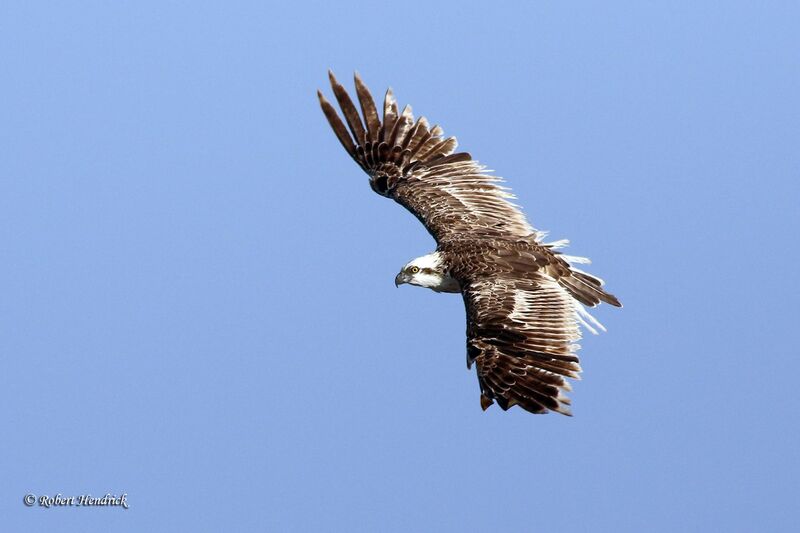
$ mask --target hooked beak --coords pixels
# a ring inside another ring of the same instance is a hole
[[[395,286],[398,287],[402,284],[408,283],[408,279],[407,275],[403,272],[399,272],[395,278]]]

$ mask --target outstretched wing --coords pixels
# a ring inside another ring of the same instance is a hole
[[[580,366],[576,351],[580,348],[576,343],[580,338],[579,322],[588,325],[587,320],[594,321],[562,285],[542,272],[518,280],[511,275],[482,279],[468,284],[463,291],[468,320],[467,339],[467,356],[468,368],[475,362],[482,395],[481,404],[485,410],[495,401],[505,410],[516,404],[533,413],[546,413],[549,409],[570,416],[570,401],[562,392],[572,390],[565,378],[579,379]]]
[[[408,209],[419,219],[439,243],[452,235],[529,237],[537,231],[528,223],[519,208],[509,201],[513,196],[507,189],[499,185],[501,178],[486,174],[485,169],[464,152],[455,153],[457,142],[455,137],[444,138],[442,129],[437,126],[430,127],[424,116],[415,121],[409,105],[400,112],[390,88],[384,100],[382,121],[371,95],[359,76],[355,74],[355,84],[363,120],[347,92],[329,71],[331,85],[347,124],[342,121],[334,108],[318,90],[318,95],[322,109],[336,135],[346,150],[370,177],[370,184],[375,192],[393,199]]]

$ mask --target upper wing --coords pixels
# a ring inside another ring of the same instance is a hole
[[[579,322],[589,326],[584,319],[594,321],[577,301],[557,281],[542,273],[519,280],[510,274],[494,278],[485,278],[468,284],[464,291],[468,322],[467,337],[468,368],[475,362],[482,394],[481,403],[485,410],[495,400],[504,410],[516,404],[533,413],[545,413],[550,409],[570,416],[569,399],[561,392],[572,390],[564,377],[579,379],[578,374],[581,370],[576,352],[579,347],[575,342],[580,339]]]
[[[537,234],[517,206],[508,201],[514,197],[507,189],[498,185],[502,178],[485,174],[485,168],[472,159],[469,153],[454,153],[457,143],[455,137],[444,138],[442,129],[437,126],[430,128],[426,119],[420,116],[415,122],[409,105],[400,113],[391,89],[387,91],[383,107],[383,120],[379,118],[375,102],[359,76],[355,74],[355,85],[364,121],[346,91],[329,71],[332,88],[343,113],[347,126],[342,121],[333,107],[318,90],[318,95],[322,109],[335,133],[345,149],[370,177],[370,184],[375,192],[394,199],[414,213],[439,243],[451,235],[499,235],[525,237]]]

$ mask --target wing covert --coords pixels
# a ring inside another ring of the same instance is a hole
[[[455,235],[486,236],[538,237],[538,233],[527,221],[519,208],[510,201],[514,198],[507,188],[501,186],[502,179],[491,175],[466,152],[456,153],[457,141],[455,137],[444,137],[442,128],[430,125],[425,117],[415,119],[409,105],[400,112],[391,89],[387,91],[383,106],[383,121],[379,119],[378,109],[369,91],[359,76],[355,74],[355,85],[363,119],[344,88],[329,71],[331,85],[344,117],[344,122],[327,99],[318,91],[320,105],[335,134],[347,152],[370,177],[370,184],[374,192],[393,199],[408,209],[419,219],[438,242]]]
[[[580,346],[574,343],[580,339],[578,303],[554,280],[542,273],[532,278],[519,279],[509,276],[482,279],[469,284],[463,292],[467,313],[467,358],[468,368],[475,362],[482,395],[482,406],[486,409],[494,400],[505,410],[515,404],[533,413],[544,413],[550,410],[570,415],[570,401],[562,392],[572,390],[565,378],[579,379],[580,365],[576,353]]]

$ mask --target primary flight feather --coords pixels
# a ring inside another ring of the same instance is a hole
[[[619,300],[602,288],[603,281],[574,267],[573,263],[589,263],[583,258],[562,255],[558,250],[568,242],[542,243],[544,234],[534,229],[511,199],[515,197],[466,152],[456,153],[456,137],[445,138],[441,127],[431,126],[423,116],[415,120],[408,105],[400,112],[391,90],[387,91],[381,113],[361,78],[355,74],[355,88],[361,113],[334,75],[329,72],[331,85],[345,122],[319,90],[318,96],[324,114],[345,150],[367,172],[372,190],[403,205],[421,221],[437,242],[436,251],[407,263],[395,278],[396,285],[407,283],[438,291],[463,294],[467,317],[467,367],[476,366],[483,410],[496,401],[504,411],[515,404],[532,413],[559,412],[570,416],[570,400],[562,393],[571,389],[565,378],[578,379],[580,368],[577,352],[581,324],[593,333],[604,328],[584,309],[604,302],[621,308]]]

